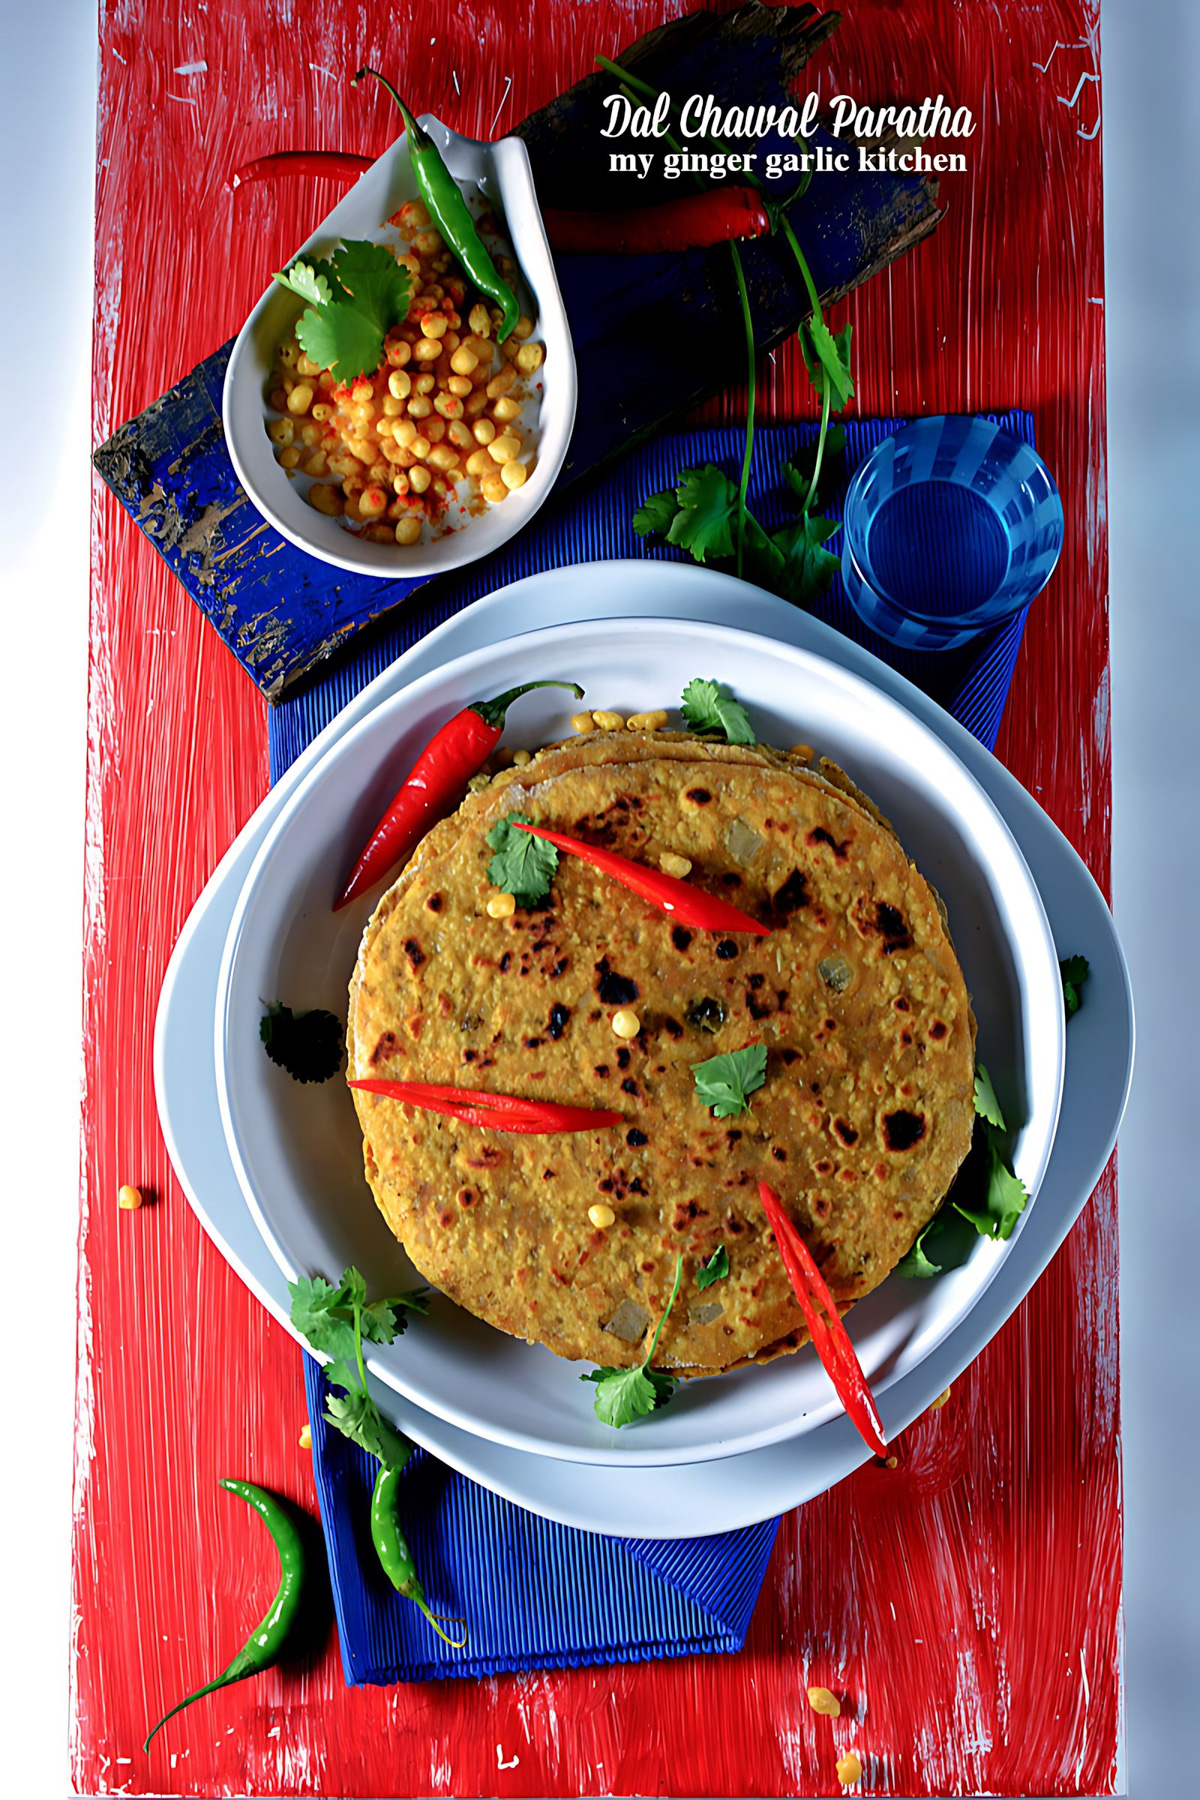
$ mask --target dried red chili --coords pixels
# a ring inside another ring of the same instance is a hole
[[[879,1456],[886,1455],[887,1445],[871,1391],[831,1295],[801,1235],[772,1188],[764,1181],[759,1182],[759,1193],[794,1292],[802,1308],[817,1353],[831,1379],[846,1412],[867,1446]]]
[[[355,178],[371,166],[372,158],[342,151],[322,151],[295,150],[274,153],[254,160],[239,167],[229,178],[228,185],[231,189],[277,176],[298,174],[345,179]]]
[[[377,882],[398,863],[406,859],[425,832],[456,805],[472,776],[477,773],[502,736],[507,708],[520,696],[534,689],[551,686],[566,688],[578,699],[585,691],[576,683],[554,680],[541,680],[520,685],[491,700],[473,703],[442,726],[425,748],[369,838],[334,909],[340,909]]]
[[[759,193],[748,186],[713,189],[640,209],[591,212],[547,208],[542,215],[551,248],[559,252],[628,255],[683,252],[695,248],[765,235],[771,230],[770,217]]]
[[[623,1123],[623,1115],[614,1111],[594,1110],[484,1091],[397,1080],[357,1079],[349,1081],[349,1086],[489,1129],[526,1134],[568,1133],[603,1128]]]
[[[512,826],[548,841],[561,851],[574,855],[605,873],[679,922],[697,929],[723,933],[748,933],[757,936],[769,935],[769,929],[722,898],[710,895],[685,881],[632,861],[614,852],[538,826],[511,819]]]

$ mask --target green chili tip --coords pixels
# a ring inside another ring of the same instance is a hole
[[[464,1647],[467,1641],[465,1620],[447,1617],[445,1622],[463,1625],[465,1633],[461,1639],[451,1638],[442,1628],[438,1618],[428,1606],[422,1585],[417,1575],[413,1558],[400,1526],[398,1512],[400,1469],[381,1464],[374,1484],[371,1509],[371,1535],[382,1569],[397,1590],[418,1607],[434,1631],[451,1647],[456,1649]]]

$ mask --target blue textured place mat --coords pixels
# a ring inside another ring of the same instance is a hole
[[[330,1566],[345,1678],[350,1686],[491,1675],[522,1670],[600,1665],[741,1649],[778,1529],[778,1519],[719,1536],[678,1542],[605,1538],[548,1521],[501,1498],[418,1450],[402,1476],[402,1522],[433,1612],[467,1619],[469,1640],[461,1651],[444,1645],[413,1604],[393,1590],[378,1564],[369,1537],[370,1496],[377,1463],[325,1424],[322,1414],[328,1388],[316,1359],[304,1357],[315,1476]]]
[[[433,1609],[470,1618],[471,1641],[460,1652],[443,1645],[414,1607],[392,1590],[377,1565],[367,1532],[373,1463],[322,1421],[324,1380],[314,1359],[305,1359],[314,1462],[346,1679],[352,1685],[635,1661],[741,1648],[779,1521],[715,1537],[667,1543],[602,1538],[542,1520],[417,1451],[405,1475],[404,1524]],[[739,428],[668,435],[634,452],[601,480],[546,506],[527,530],[496,555],[397,607],[267,715],[272,782],[357,692],[428,631],[485,593],[536,572],[606,557],[679,555],[648,547],[632,530],[632,515],[646,496],[673,483],[682,468],[710,460],[735,471],[742,451]],[[888,661],[941,703],[990,748],[994,744],[1025,622],[1024,612],[956,653],[897,650],[861,624],[837,579],[814,613]],[[759,429],[750,495],[756,514],[772,528],[796,505],[778,478],[779,465],[816,437],[815,423]],[[843,478],[828,510],[840,519],[842,495],[860,461],[904,421],[848,421]],[[987,415],[1026,443],[1034,440],[1028,412]]]
[[[492,556],[418,592],[364,631],[306,684],[270,708],[269,736],[271,780],[276,781],[307,744],[363,686],[429,631],[481,596],[528,575],[592,560],[627,557],[687,560],[683,553],[649,544],[632,529],[633,514],[647,496],[674,484],[683,468],[712,461],[736,473],[743,449],[740,427],[667,434],[633,452],[605,475],[548,503],[524,532]],[[993,748],[1025,623],[1025,611],[956,652],[898,650],[869,629],[852,609],[838,576],[812,613],[891,664],[934,698],[989,748]],[[772,529],[796,513],[796,500],[778,477],[782,463],[816,439],[816,422],[758,428],[749,497],[755,514]],[[877,444],[905,424],[903,420],[849,420],[842,478],[828,503],[828,515],[840,521],[843,496],[855,470]],[[1032,416],[1023,410],[986,415],[1022,441],[1033,444]],[[827,547],[841,554],[840,526]],[[569,596],[564,595],[564,618],[570,616]]]

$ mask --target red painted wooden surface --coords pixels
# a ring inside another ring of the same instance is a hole
[[[81,1791],[205,1795],[812,1795],[835,1791],[834,1755],[853,1744],[864,1760],[866,1793],[1096,1795],[1114,1786],[1120,1711],[1115,1184],[1107,1177],[1047,1275],[940,1410],[905,1434],[898,1470],[867,1469],[786,1522],[745,1653],[738,1658],[349,1693],[332,1647],[308,1672],[277,1672],[206,1701],[142,1757],[145,1722],[234,1651],[272,1586],[259,1525],[215,1487],[222,1472],[254,1477],[312,1506],[298,1353],[212,1251],[174,1182],[156,1126],[149,1059],[157,988],[174,938],[219,855],[266,790],[264,705],[118,506],[96,483],[88,829],[86,1153],[81,1248],[74,1767]],[[1106,881],[1109,819],[1101,203],[1095,0],[1012,0],[999,8],[945,0],[846,0],[846,21],[812,72],[822,91],[881,101],[943,93],[981,115],[968,175],[943,180],[949,215],[934,239],[850,301],[862,410],[886,414],[1027,404],[1067,502],[1068,538],[1061,570],[1028,629],[999,751]],[[328,209],[335,190],[296,183],[226,193],[224,174],[243,160],[290,144],[380,150],[394,128],[389,109],[341,79],[363,60],[403,66],[408,95],[467,133],[499,132],[642,30],[685,9],[677,0],[528,0],[522,7],[300,0],[287,7],[117,0],[101,16],[95,434],[100,441],[236,328],[270,272]],[[767,379],[767,407],[781,417],[809,406],[794,357],[780,353]],[[805,1684],[825,1682],[848,1698],[837,1725],[808,1710]],[[155,1196],[139,1214],[117,1214],[115,1191],[130,1180]]]

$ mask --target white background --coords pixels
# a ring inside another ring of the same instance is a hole
[[[1195,1787],[1194,1697],[1200,1690],[1200,1559],[1193,1522],[1200,1510],[1200,1427],[1194,1345],[1200,1218],[1197,1164],[1200,872],[1200,193],[1193,132],[1200,111],[1200,9],[1193,0],[1105,0],[1103,73],[1108,255],[1109,420],[1116,911],[1134,977],[1139,1016],[1138,1073],[1120,1148],[1129,1794],[1136,1800]],[[0,892],[4,1009],[0,1074],[5,1105],[4,1209],[5,1479],[0,1483],[6,1792],[51,1800],[70,1792],[66,1761],[74,1339],[66,1324],[75,1277],[79,1064],[45,1049],[78,1035],[83,832],[90,434],[87,420],[96,57],[94,8],[84,0],[3,1],[6,47],[2,135],[6,257],[0,293],[10,444],[0,495],[2,611],[0,732],[5,860]],[[1013,1696],[1030,1732],[1052,1729],[1043,1695]]]

